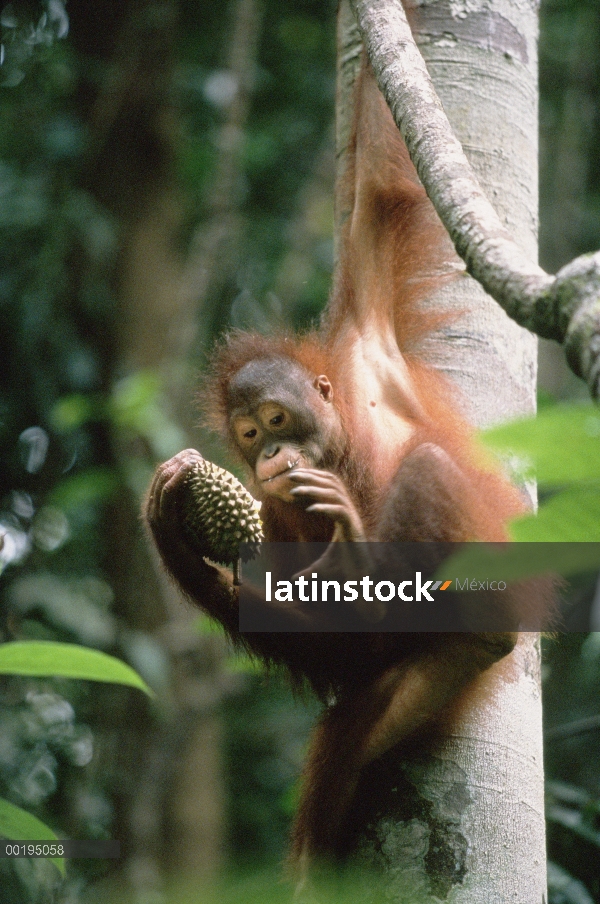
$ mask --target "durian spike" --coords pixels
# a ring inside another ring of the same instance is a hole
[[[235,583],[239,583],[240,575],[238,561],[240,557],[239,543],[247,543],[244,556],[253,557],[252,551],[262,540],[261,524],[256,502],[234,475],[208,461],[199,462],[188,482],[190,493],[184,505],[184,520],[200,554],[212,560],[232,567]]]

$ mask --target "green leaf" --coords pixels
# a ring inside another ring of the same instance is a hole
[[[569,404],[543,409],[537,417],[521,420],[487,431],[483,435],[483,442],[494,451],[505,455],[509,451],[524,460],[542,485],[555,486],[581,481],[600,480],[600,410],[591,404]]]
[[[537,515],[528,515],[513,521],[510,526],[510,532],[513,539],[520,542],[544,541],[549,542],[600,542],[600,486],[585,486],[579,485],[561,491],[541,506]]]
[[[436,580],[456,580],[462,583],[466,580],[485,581],[503,581],[507,583],[529,577],[551,573],[565,577],[600,569],[600,545],[593,543],[509,543],[505,544],[469,543],[462,546],[458,552],[446,559],[435,576]]]
[[[55,842],[59,840],[55,833],[44,823],[35,816],[3,799],[0,799],[0,836],[11,841],[42,841]],[[51,859],[61,874],[65,876],[65,864],[63,858],[56,857]]]
[[[134,670],[122,661],[102,652],[77,645],[48,641],[18,641],[0,645],[0,674],[15,674],[32,677],[44,677],[49,676],[80,679],[127,685],[141,690],[151,697],[155,694]]]

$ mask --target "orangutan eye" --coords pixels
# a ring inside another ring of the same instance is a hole
[[[269,420],[270,425],[275,426],[279,426],[284,422],[285,418],[284,414],[281,413],[276,415]]]
[[[257,431],[256,428],[252,428],[243,434],[244,438],[251,439],[252,439],[257,435]]]

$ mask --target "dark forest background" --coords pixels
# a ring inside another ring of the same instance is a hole
[[[75,642],[111,653],[130,663],[157,693],[154,701],[127,687],[62,680],[0,679],[0,795],[72,838],[119,838],[120,861],[73,860],[63,882],[52,864],[40,860],[0,861],[0,904],[127,902],[265,901],[259,877],[278,875],[296,795],[296,781],[315,707],[292,699],[283,682],[231,657],[221,637],[167,585],[148,546],[138,519],[141,499],[155,464],[191,444],[219,463],[231,466],[212,437],[199,428],[194,391],[214,338],[227,327],[303,328],[316,318],[326,301],[333,262],[332,215],[335,3],[331,0],[70,0],[25,0],[1,6],[0,102],[0,523],[5,533],[0,596],[0,641],[30,639]],[[541,23],[541,264],[552,272],[577,255],[600,247],[600,0],[544,0]],[[580,588],[573,633],[549,642],[545,657],[549,842],[553,904],[600,902],[600,632],[600,604],[589,581]],[[541,350],[540,391],[543,403],[586,395],[547,344]],[[270,901],[288,894],[283,886],[271,883]]]

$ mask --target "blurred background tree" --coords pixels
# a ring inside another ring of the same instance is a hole
[[[335,3],[331,0],[204,0],[70,0],[20,0],[1,7],[2,63],[0,70],[0,305],[2,316],[0,367],[0,522],[5,533],[0,611],[0,639],[42,638],[75,641],[117,654],[131,663],[158,693],[154,704],[121,687],[11,678],[0,681],[0,794],[72,837],[121,839],[121,861],[71,861],[66,883],[44,861],[0,861],[0,894],[3,904],[38,902],[210,900],[210,885],[225,874],[230,881],[215,899],[251,900],[256,874],[279,869],[295,795],[295,784],[313,709],[293,702],[283,683],[231,661],[220,635],[181,602],[162,576],[143,535],[137,513],[154,464],[190,444],[229,467],[214,439],[201,429],[194,397],[200,373],[216,336],[227,327],[302,328],[313,322],[326,302],[333,260],[332,221]],[[600,0],[547,0],[542,11],[541,75],[542,203],[541,263],[552,271],[577,254],[600,247]],[[596,713],[600,652],[595,634],[550,643],[547,667],[549,809],[554,901],[600,901],[600,762],[597,726],[579,721]],[[569,397],[580,390],[551,349],[543,348],[543,396]],[[582,586],[573,626],[583,632],[600,625],[593,587]],[[184,879],[207,890],[186,897]]]

